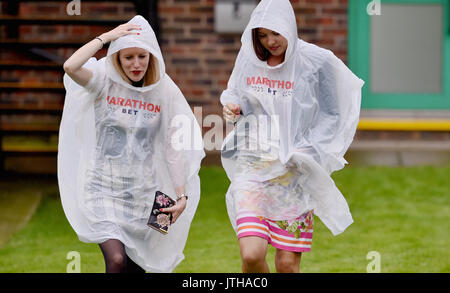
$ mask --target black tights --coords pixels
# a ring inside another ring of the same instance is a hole
[[[106,273],[145,273],[145,270],[132,261],[126,254],[124,244],[120,241],[116,239],[109,239],[99,245],[104,257],[106,270]]]

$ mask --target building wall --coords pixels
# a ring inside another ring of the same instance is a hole
[[[161,47],[166,64],[167,72],[176,82],[192,106],[203,106],[203,116],[212,113],[220,113],[219,96],[225,88],[240,47],[240,34],[222,35],[214,33],[214,0],[165,0],[158,3],[160,21]],[[345,62],[347,58],[347,0],[292,0],[292,4],[296,14],[300,37],[309,42],[330,49]],[[89,25],[19,25],[19,40],[46,40],[51,41],[80,40],[87,41],[111,28]],[[81,1],[81,17],[101,17],[114,18],[118,16],[131,18],[135,13],[133,2],[108,2],[98,3]],[[21,92],[13,94],[1,94],[0,102],[5,103],[35,105],[41,107],[52,105],[63,105],[63,96],[53,93],[42,93],[38,94]],[[7,71],[1,70],[0,81],[62,82],[62,74],[57,71],[17,70]],[[69,1],[53,2],[22,2],[19,7],[19,16],[66,16],[66,6]],[[31,54],[12,50],[2,50],[0,52],[0,61],[9,60],[32,60],[37,58]],[[66,60],[77,48],[60,49],[46,49],[59,57],[61,61]],[[100,58],[106,54],[106,50],[101,50],[95,57]],[[1,10],[5,13],[7,4],[3,2]],[[2,28],[2,38],[6,35],[5,27]]]
[[[214,0],[159,0],[158,5],[160,31],[161,35],[160,44],[166,64],[167,73],[173,78],[184,94],[191,106],[202,106],[202,116],[215,113],[221,115],[221,107],[219,101],[220,94],[225,88],[240,47],[240,34],[221,35],[214,32]],[[331,50],[347,64],[348,58],[347,41],[348,37],[347,26],[349,5],[348,0],[291,0],[296,15],[300,38],[317,45]],[[34,40],[63,42],[72,40],[86,42],[112,28],[103,26],[87,25],[40,25],[34,24],[18,26],[18,39],[25,41]],[[8,91],[0,90],[0,104],[16,107],[61,108],[64,102],[64,92],[46,91]],[[355,141],[367,142],[380,141],[402,142],[413,141],[447,143],[450,139],[450,131],[357,131]],[[134,5],[131,1],[88,2],[81,0],[81,16],[70,16],[90,18],[131,19],[136,13]],[[48,69],[44,70],[37,69],[0,69],[0,82],[51,82],[62,83],[63,70]],[[19,16],[66,16],[66,6],[70,1],[32,1],[19,3]],[[60,116],[43,114],[9,115],[1,114],[0,123],[37,124],[48,124],[59,125]],[[0,51],[0,62],[39,62],[45,60],[25,51],[14,49],[6,49],[2,47]],[[61,65],[78,48],[54,48],[45,50],[53,55]],[[10,24],[0,26],[0,40],[9,38]],[[7,14],[9,1],[0,1],[0,14]],[[100,58],[106,55],[106,49],[102,49],[95,56]],[[217,164],[218,158],[208,156]],[[392,156],[399,157],[395,150]],[[11,167],[22,164],[11,163]],[[209,130],[204,127],[203,132]]]
[[[203,105],[204,113],[221,113],[219,102],[220,93],[226,88],[227,82],[233,68],[235,59],[240,47],[240,34],[217,34],[214,30],[214,0],[167,0],[159,2],[159,10],[162,40],[161,45],[168,73],[180,87],[192,105]],[[293,0],[292,3],[297,19],[300,37],[306,41],[330,49],[345,62],[347,58],[347,0]]]

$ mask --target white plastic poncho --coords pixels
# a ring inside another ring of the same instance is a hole
[[[236,229],[236,213],[243,209],[273,220],[293,221],[301,215],[312,210],[335,235],[344,231],[353,221],[347,202],[329,175],[334,171],[343,168],[347,162],[343,157],[353,139],[359,119],[361,91],[364,82],[356,76],[330,51],[298,39],[294,10],[288,0],[262,0],[255,9],[241,39],[242,45],[226,89],[221,96],[222,105],[229,103],[239,104],[243,112],[234,129],[226,138],[222,146],[222,163],[231,182],[226,196],[227,208],[232,226]],[[257,58],[253,47],[252,29],[260,27],[278,32],[287,39],[288,43],[284,62],[273,67]]]
[[[58,177],[62,203],[66,216],[81,241],[89,243],[101,243],[109,239],[118,239],[124,243],[127,255],[148,272],[171,272],[184,258],[183,252],[190,226],[200,198],[200,183],[198,172],[204,154],[199,126],[187,102],[179,89],[166,73],[163,58],[153,30],[143,16],[136,16],[129,22],[141,25],[141,35],[128,35],[111,42],[106,57],[99,60],[92,58],[83,66],[93,71],[93,76],[84,88],[75,83],[68,75],[64,76],[66,96],[59,136]],[[129,46],[147,49],[157,59],[160,79],[152,85],[136,88],[124,81],[113,65],[111,55]],[[189,198],[186,208],[170,229],[168,235],[164,235],[146,226],[157,189],[175,198],[175,188],[183,186]],[[181,120],[188,124],[180,125]]]

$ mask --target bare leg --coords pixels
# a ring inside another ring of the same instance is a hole
[[[265,259],[266,257],[268,244],[267,240],[256,236],[247,236],[239,239],[240,250],[241,254],[242,264],[242,269],[243,273],[269,273],[269,269]]]
[[[279,273],[299,273],[300,271],[300,262],[302,253],[300,252],[295,252],[284,250],[278,249],[276,250],[275,261],[276,271]]]

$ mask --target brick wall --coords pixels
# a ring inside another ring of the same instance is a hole
[[[214,0],[158,0],[158,11],[160,19],[161,47],[166,64],[167,73],[174,79],[192,106],[202,106],[204,116],[214,113],[221,115],[219,96],[225,88],[240,47],[240,34],[222,35],[214,33]],[[346,63],[347,61],[347,14],[348,0],[291,0],[296,15],[299,35],[303,40],[331,50]],[[85,25],[19,25],[18,30],[18,40],[77,41],[87,41],[112,28],[103,26]],[[0,90],[0,105],[30,106],[43,108],[52,107],[62,107],[64,100],[64,91],[10,91]],[[136,13],[134,5],[131,1],[94,2],[81,0],[81,16],[88,18],[132,18]],[[355,140],[387,140],[450,141],[450,132],[400,131],[358,131]],[[62,71],[57,69],[41,70],[37,69],[0,69],[0,82],[62,82]],[[66,6],[70,1],[32,1],[20,3],[18,13],[22,16],[66,16]],[[19,115],[1,115],[0,122],[4,123],[49,124],[59,124],[59,116],[35,114]],[[41,62],[45,60],[25,50],[7,49],[0,46],[0,62],[10,61],[25,62]],[[62,63],[78,48],[53,48],[45,51],[54,54]],[[10,25],[0,25],[0,41],[9,37]],[[0,14],[6,14],[8,10],[8,1],[0,1]],[[96,54],[97,59],[106,55],[106,48]]]
[[[240,46],[240,35],[219,35],[214,32],[214,0],[165,0],[158,3],[161,35],[161,47],[166,64],[167,72],[179,86],[192,106],[203,105],[203,115],[222,112],[218,101],[220,94],[225,88]],[[292,0],[297,19],[300,37],[307,41],[332,50],[346,62],[347,47],[346,43],[347,33],[347,0]],[[79,40],[88,40],[111,28],[98,26],[72,25],[20,25],[18,30],[20,40],[46,40],[50,41]],[[134,5],[130,2],[109,2],[98,3],[81,1],[81,17],[131,17],[135,14]],[[33,104],[44,107],[50,104],[63,104],[63,98],[51,93],[39,94],[21,92],[16,94],[4,93],[0,95],[0,103]],[[66,6],[69,1],[49,2],[33,2],[20,2],[19,15],[26,16],[46,15],[59,16],[66,16]],[[62,82],[62,76],[59,71],[49,70],[44,73],[33,70],[26,71],[20,70],[7,71],[1,70],[0,81],[47,81]],[[0,60],[36,60],[37,57],[25,52],[1,49]],[[46,49],[65,60],[74,52],[76,48]],[[106,50],[101,50],[95,57],[100,58],[106,54]],[[3,14],[6,10],[6,4],[3,0],[1,8]],[[3,27],[1,38],[5,37],[5,27]]]
[[[221,93],[226,87],[227,82],[233,68],[235,59],[240,47],[240,34],[230,35],[219,35],[214,32],[214,0],[166,0],[159,2],[159,10],[162,39],[162,48],[168,74],[173,78],[193,105],[202,104],[204,114],[215,113],[221,113],[221,108],[218,100]],[[300,38],[331,50],[338,56],[346,62],[347,58],[347,0],[293,0],[292,4],[297,18]]]

